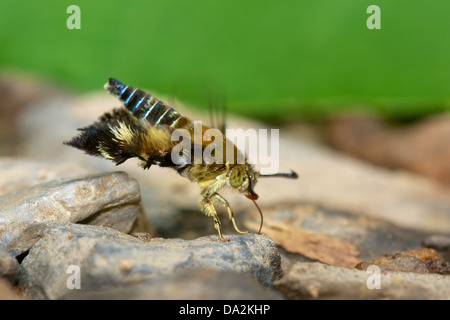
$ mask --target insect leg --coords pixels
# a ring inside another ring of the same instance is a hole
[[[200,199],[199,203],[202,210],[204,214],[208,216],[212,216],[214,220],[214,226],[215,228],[218,232],[220,239],[225,242],[226,241],[230,241],[230,239],[224,238],[223,237],[221,231],[221,225],[220,220],[214,206],[210,200],[210,199],[204,197]]]
[[[227,210],[229,215],[229,219],[231,220],[236,231],[242,234],[248,233],[248,231],[242,231],[237,227],[233,212],[227,200],[217,193],[214,193],[210,198],[212,202],[216,204],[221,206],[226,207]]]

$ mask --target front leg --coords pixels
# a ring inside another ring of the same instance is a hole
[[[214,204],[225,207],[226,208],[229,215],[229,218],[232,222],[235,229],[238,233],[245,234],[249,232],[247,231],[242,231],[237,227],[233,212],[227,200],[217,193],[213,193],[215,194],[211,195],[210,199]]]
[[[226,241],[230,241],[230,239],[224,238],[223,237],[221,231],[221,223],[213,204],[209,198],[205,197],[204,197],[200,199],[199,203],[203,213],[208,216],[212,216],[214,220],[214,226],[215,228],[218,232],[220,239],[225,242]]]

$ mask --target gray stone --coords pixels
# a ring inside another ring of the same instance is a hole
[[[67,223],[83,222],[103,225],[113,227],[125,232],[130,231],[138,214],[140,196],[138,183],[124,172],[115,172],[88,176],[80,179],[65,181],[55,180],[37,185],[33,187],[12,192],[0,197],[0,243],[4,245],[10,253],[16,256],[28,250],[40,237],[43,230],[49,225],[62,222]]]
[[[215,270],[241,272],[249,275],[265,286],[270,286],[280,275],[280,256],[276,246],[269,237],[253,234],[239,235],[227,235],[232,241],[222,242],[217,235],[190,240],[154,238],[144,241],[113,229],[95,226],[74,224],[70,225],[59,224],[51,226],[45,230],[43,237],[34,245],[20,267],[20,285],[28,296],[37,299],[58,299],[68,294],[69,290],[66,285],[69,275],[66,269],[71,265],[79,266],[81,274],[81,290],[106,290],[144,281],[150,278],[155,278],[193,268],[206,268]]]
[[[377,283],[374,277],[376,274],[372,271],[368,272],[360,270],[327,265],[315,262],[311,263],[306,262],[304,263],[295,263],[287,274],[281,279],[275,282],[274,287],[278,290],[288,299],[421,299],[450,299],[450,277],[436,274],[423,274],[408,272],[393,272],[383,271],[379,273],[379,289],[376,288]]]
[[[389,256],[385,256],[372,259],[368,261],[364,261],[355,266],[356,269],[363,270],[370,270],[370,267],[375,265],[381,268],[381,270],[390,271],[415,272],[416,273],[428,273],[432,272],[431,268],[423,261],[418,258],[405,254],[400,253],[396,253]]]
[[[271,288],[265,287],[246,274],[242,273],[201,268],[192,268],[172,274],[168,274],[157,278],[151,278],[141,283],[135,284],[131,283],[124,287],[119,286],[105,290],[73,290],[61,299],[74,300],[74,299],[89,300],[101,299],[112,300],[117,299],[124,300],[261,300],[282,299],[281,295]]]

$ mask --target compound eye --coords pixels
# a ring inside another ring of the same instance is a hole
[[[238,166],[233,169],[230,175],[229,181],[231,186],[231,187],[236,188],[242,185],[244,180],[245,175],[245,171],[243,167],[242,166]]]

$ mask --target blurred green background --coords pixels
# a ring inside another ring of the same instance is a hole
[[[94,1],[78,0],[64,1],[17,1],[1,0],[0,5],[0,69],[18,69],[35,73],[79,91],[100,90],[108,77],[114,77],[135,87],[146,88],[204,107],[208,96],[215,91],[224,93],[228,110],[268,120],[315,117],[350,109],[365,108],[393,118],[414,117],[450,109],[450,0],[417,1],[397,0],[323,0],[293,1],[237,0],[215,1],[208,0]],[[377,4],[381,9],[381,30],[369,30],[366,26],[367,6]],[[74,4],[81,8],[81,30],[70,30],[66,27],[67,7]]]

